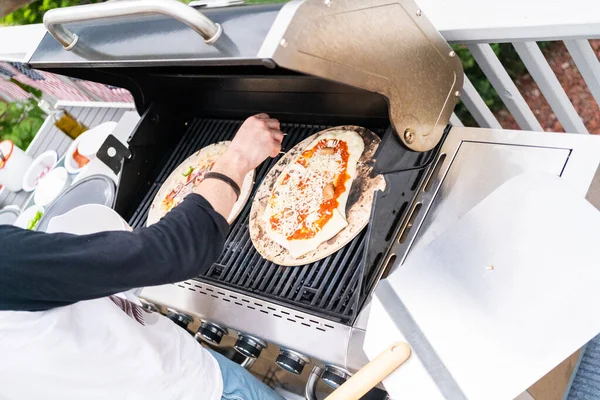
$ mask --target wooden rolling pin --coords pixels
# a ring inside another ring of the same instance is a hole
[[[365,394],[405,362],[410,357],[411,351],[408,343],[399,342],[392,345],[361,369],[336,390],[327,397],[326,400],[358,400]]]

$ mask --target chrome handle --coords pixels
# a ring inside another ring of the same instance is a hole
[[[202,36],[207,44],[214,44],[222,34],[222,28],[219,24],[212,21],[200,12],[176,0],[124,0],[49,10],[44,16],[44,24],[49,33],[67,50],[72,50],[78,42],[78,36],[64,27],[63,24],[87,21],[97,19],[126,16],[159,14],[171,17],[185,24]]]
[[[305,387],[305,400],[319,400],[316,394],[316,386],[324,371],[320,366],[314,366],[310,374]]]

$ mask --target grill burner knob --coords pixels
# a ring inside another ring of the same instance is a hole
[[[276,360],[276,364],[283,369],[293,374],[300,375],[305,365],[311,362],[309,358],[303,355],[293,351],[282,348],[279,355]]]
[[[240,333],[237,341],[234,346],[234,349],[243,355],[250,358],[258,358],[262,350],[267,347],[267,343],[258,338],[245,334]]]
[[[187,331],[187,327],[193,320],[193,318],[187,314],[181,313],[171,309],[167,309],[167,317],[171,320],[176,324]]]
[[[155,304],[146,300],[140,298],[139,300],[141,303],[143,308],[148,311],[160,313],[160,308]]]
[[[331,387],[331,388],[336,389],[344,383],[350,378],[350,374],[343,370],[339,368],[332,366],[326,366],[326,367],[322,374],[321,379],[324,383]]]
[[[217,346],[219,345],[222,339],[228,332],[228,330],[216,324],[208,322],[202,322],[198,331],[195,336],[196,340],[202,340],[207,342],[210,344]]]

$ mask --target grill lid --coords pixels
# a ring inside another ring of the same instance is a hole
[[[283,5],[228,7],[196,10],[173,0],[138,0],[133,2],[112,2],[52,10],[45,15],[44,22],[51,34],[46,34],[30,60],[32,66],[60,72],[60,68],[87,67],[101,68],[159,66],[246,66],[261,65],[273,69],[278,67],[380,94],[388,100],[389,118],[398,136],[408,148],[418,151],[430,150],[439,142],[461,90],[463,78],[462,66],[455,54],[412,0],[371,0],[366,4],[361,0],[295,0]],[[210,74],[224,74],[223,70],[216,68]],[[106,80],[106,74],[97,80]]]
[[[387,98],[390,120],[397,134],[404,144],[412,150],[423,151],[430,150],[440,141],[461,90],[463,81],[463,72],[460,60],[413,1],[371,0],[366,6],[364,0],[349,0],[302,1],[292,17],[282,9],[259,55],[271,57],[278,65],[307,74],[320,77],[381,94]],[[286,25],[285,32],[279,29]]]

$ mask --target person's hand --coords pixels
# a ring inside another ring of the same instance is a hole
[[[237,157],[246,165],[247,171],[254,169],[264,161],[268,157],[275,157],[281,152],[281,143],[284,137],[280,129],[280,122],[276,119],[272,119],[266,114],[262,113],[248,118],[241,126],[231,143],[227,151],[229,157]]]
[[[281,150],[281,145],[284,135],[280,130],[280,124],[278,120],[272,119],[266,114],[258,114],[247,119],[242,125],[224,154],[217,159],[211,170],[225,175],[235,181],[239,188],[243,188],[243,181],[248,172],[254,169],[268,157],[276,157]],[[205,179],[194,191],[203,196],[219,214],[225,218],[229,217],[236,198],[233,188],[228,183],[215,179]]]
[[[233,179],[241,188],[244,177],[247,173],[254,169],[268,157],[275,157],[281,152],[281,145],[284,135],[280,130],[280,124],[278,120],[272,119],[266,114],[262,113],[248,118],[242,125],[235,136],[224,155],[219,158],[212,169],[213,171],[223,173]]]

